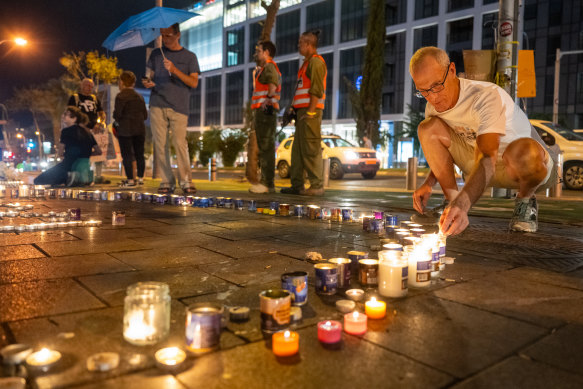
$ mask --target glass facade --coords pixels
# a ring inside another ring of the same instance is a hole
[[[437,41],[438,27],[437,25],[433,25],[427,27],[415,29],[414,31],[414,35],[413,52],[417,51],[419,48],[427,46],[437,46]]]
[[[254,56],[257,42],[258,42],[262,32],[263,26],[258,22],[249,24],[249,32],[250,36],[249,43],[249,55],[248,62],[254,62]]]
[[[448,12],[451,12],[460,10],[474,7],[474,0],[448,0],[448,9],[447,7]]]
[[[226,27],[245,21],[247,16],[247,9],[246,0],[226,0],[225,6],[224,25]]]
[[[366,24],[368,16],[368,0],[342,0],[341,5],[341,33],[340,40],[343,42],[364,38],[366,34]]]
[[[244,98],[243,94],[244,88],[244,71],[239,71],[226,74],[226,83],[225,98],[224,123],[225,125],[234,124],[239,124],[243,123],[243,116]]]
[[[191,90],[190,99],[190,111],[188,119],[188,126],[197,127],[201,125],[201,84],[199,80],[199,86],[195,89]]]
[[[434,16],[438,15],[439,9],[439,0],[415,0],[415,18],[416,20]]]
[[[333,93],[332,94],[333,72],[334,67],[333,58],[333,53],[328,53],[326,54],[321,54],[321,55],[326,63],[328,71],[327,70],[326,85],[326,96],[325,107],[323,113],[323,120],[331,119],[332,117]]]
[[[297,52],[298,48],[297,47],[298,41],[300,34],[300,10],[293,11],[278,15],[276,21],[276,41],[277,55],[282,55]]]
[[[226,66],[232,66],[239,65],[244,63],[245,35],[244,27],[237,28],[226,31],[226,57],[225,55],[226,62]]]
[[[340,60],[339,73],[340,77],[338,99],[338,118],[353,118],[353,112],[350,100],[349,87],[347,86],[347,82],[352,85],[356,85],[357,78],[362,75],[362,67],[364,55],[364,50],[362,46],[357,48],[348,50],[344,50],[340,52]]]
[[[297,60],[285,61],[287,62],[278,63],[278,66],[282,75],[282,88],[281,93],[280,106],[282,109],[291,106],[297,82],[297,75],[299,68],[299,63]]]
[[[388,114],[403,113],[404,87],[403,79],[404,81],[409,74],[405,74],[405,52],[406,32],[391,35],[387,37],[385,47],[385,57],[384,78],[382,96],[382,114]]]
[[[407,12],[407,0],[386,0],[385,5],[385,24],[388,26],[394,25],[406,22]]]
[[[447,25],[447,41],[446,50],[450,56],[450,60],[455,63],[457,72],[464,72],[463,55],[463,50],[472,50],[473,24],[473,17],[459,20],[450,22]]]
[[[495,38],[496,30],[498,19],[498,12],[494,12],[492,13],[487,13],[482,15],[482,37],[481,50],[495,50]]]
[[[334,24],[334,7],[335,3],[334,0],[327,0],[307,7],[306,16],[306,31],[317,29],[321,30],[319,37],[319,47],[325,46],[333,44]]]
[[[204,124],[205,126],[216,125],[220,125],[221,107],[221,75],[214,76],[205,78],[205,86],[206,90],[205,97],[205,117]]]
[[[201,71],[205,71],[222,68],[223,64],[223,4],[223,0],[216,0],[215,2],[207,5],[196,6],[192,10],[200,15],[190,19],[180,25],[181,29],[181,43],[184,47],[193,52],[197,55],[198,60]]]

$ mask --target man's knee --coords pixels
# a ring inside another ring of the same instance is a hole
[[[445,147],[449,147],[451,143],[451,139],[450,130],[449,126],[441,119],[437,117],[429,117],[424,120],[419,124],[418,129],[418,134],[419,140],[423,143],[438,141],[442,143]]]
[[[520,138],[509,144],[502,157],[505,163],[519,180],[522,177],[538,178],[542,179],[547,175],[546,158],[546,154],[542,146],[537,142],[530,138]]]

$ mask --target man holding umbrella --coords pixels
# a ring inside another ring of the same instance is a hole
[[[185,194],[195,194],[196,190],[192,183],[190,164],[186,134],[191,89],[197,87],[200,70],[196,55],[181,46],[179,41],[180,37],[179,23],[175,23],[172,27],[160,29],[164,48],[153,51],[147,63],[147,77],[142,79],[144,87],[151,89],[150,106],[150,120],[155,151],[158,157],[158,173],[162,180],[158,192],[164,194],[173,193],[176,181],[170,165],[170,146],[167,141],[169,137],[176,152],[178,169],[178,182]]]

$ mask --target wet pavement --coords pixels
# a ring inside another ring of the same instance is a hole
[[[380,298],[387,302],[387,317],[369,321],[368,333],[361,337],[343,333],[340,345],[334,349],[324,347],[317,341],[317,322],[329,319],[342,320],[334,301],[345,297],[342,292],[332,297],[315,294],[313,264],[304,261],[306,251],[319,251],[324,258],[343,257],[351,250],[365,251],[376,259],[379,237],[356,224],[264,215],[231,209],[164,206],[127,201],[112,202],[53,199],[40,201],[20,200],[40,213],[80,208],[83,219],[101,219],[104,225],[17,233],[0,233],[0,348],[13,343],[25,343],[38,350],[44,346],[62,352],[62,359],[47,371],[0,369],[0,373],[26,375],[30,387],[143,388],[303,388],[482,387],[583,388],[583,226],[576,216],[559,220],[552,207],[580,212],[581,201],[541,202],[540,232],[532,234],[510,233],[507,229],[511,203],[479,203],[487,211],[473,213],[469,230],[447,241],[447,255],[456,259],[425,289],[409,288],[408,296],[398,299]],[[302,309],[302,320],[291,327],[300,334],[299,355],[283,359],[275,357],[260,330],[259,292],[279,286],[281,273],[299,270],[309,273],[309,301]],[[252,310],[248,322],[225,322],[218,350],[201,356],[189,355],[182,368],[167,372],[156,367],[154,352],[162,347],[177,346],[185,348],[185,307],[196,302],[217,302],[227,307],[244,305]],[[138,281],[158,281],[168,283],[172,297],[170,337],[154,346],[134,346],[125,341],[122,335],[125,288]],[[411,216],[410,194],[394,191],[365,196],[355,192],[329,191],[321,198],[275,194],[254,196],[242,191],[225,193],[202,190],[200,195],[257,199],[260,207],[272,200],[294,204],[349,207],[357,211],[386,210],[405,220]],[[99,352],[119,352],[120,366],[108,372],[89,372],[85,365],[88,357]],[[125,226],[111,226],[113,210],[126,211]],[[43,219],[3,219],[0,223],[29,223]],[[375,289],[366,289],[367,295],[379,297]],[[363,304],[357,303],[357,310],[364,311]]]

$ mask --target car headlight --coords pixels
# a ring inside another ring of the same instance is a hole
[[[353,151],[347,151],[343,153],[345,154],[344,155],[347,160],[354,160],[359,159],[359,154]]]

